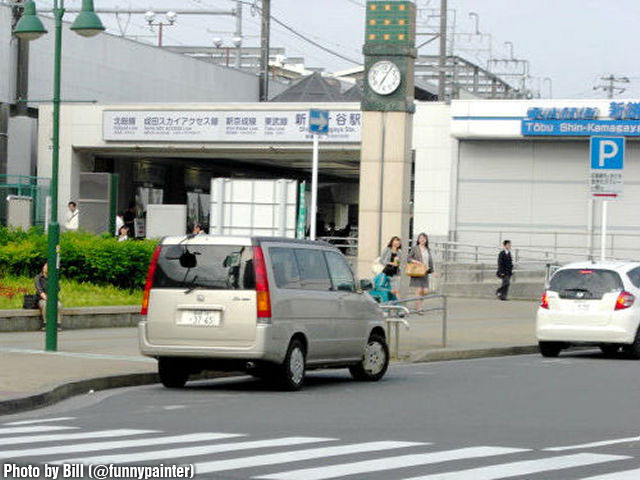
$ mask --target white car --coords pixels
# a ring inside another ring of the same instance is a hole
[[[556,271],[550,280],[537,313],[536,332],[541,354],[546,357],[556,357],[562,349],[574,345],[598,345],[605,354],[614,354],[621,348],[634,358],[640,359],[640,263],[618,262],[604,261],[606,262],[578,262],[567,265]]]

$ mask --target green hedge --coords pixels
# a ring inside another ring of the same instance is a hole
[[[109,235],[99,236],[84,232],[66,232],[61,235],[60,244],[60,275],[66,279],[99,284],[109,284],[120,288],[135,289],[144,287],[149,262],[157,242],[151,240],[118,242],[116,238]],[[41,229],[32,229],[27,232],[0,227],[0,275],[35,276],[40,270],[46,258],[47,248],[47,238]]]

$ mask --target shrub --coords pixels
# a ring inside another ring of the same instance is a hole
[[[61,235],[60,244],[60,275],[66,279],[99,284],[109,284],[121,288],[134,289],[144,287],[148,265],[156,242],[151,240],[118,242],[116,238],[107,235],[99,236],[84,232],[66,232]],[[47,256],[47,238],[41,230],[33,229],[27,232],[0,227],[0,275],[36,276]]]

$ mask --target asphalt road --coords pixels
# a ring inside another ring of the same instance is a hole
[[[640,401],[639,362],[622,358],[608,359],[595,352],[566,353],[557,359],[544,359],[538,355],[393,366],[382,381],[375,384],[353,382],[345,370],[310,372],[306,389],[295,393],[276,392],[251,376],[190,383],[185,390],[173,391],[154,385],[86,395],[43,410],[0,419],[0,463],[28,465],[63,463],[142,465],[195,464],[196,478],[298,480],[346,479],[387,480],[413,479],[480,480],[504,478],[528,479],[640,479]]]

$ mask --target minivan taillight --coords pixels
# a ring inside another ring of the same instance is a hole
[[[256,245],[253,249],[253,261],[255,277],[255,284],[257,304],[257,311],[258,323],[271,323],[271,309],[269,287],[266,265],[262,249],[262,248]]]
[[[545,291],[542,296],[541,300],[540,307],[545,309],[549,309],[549,305],[548,296],[547,292]]]
[[[149,301],[150,291],[152,287],[156,268],[161,249],[161,247],[157,246],[154,251],[148,270],[147,278],[144,290],[142,303],[141,314],[142,316],[146,316],[148,312]]]
[[[628,292],[622,291],[617,298],[615,306],[615,310],[621,310],[626,309],[632,306],[635,300],[635,296]]]

